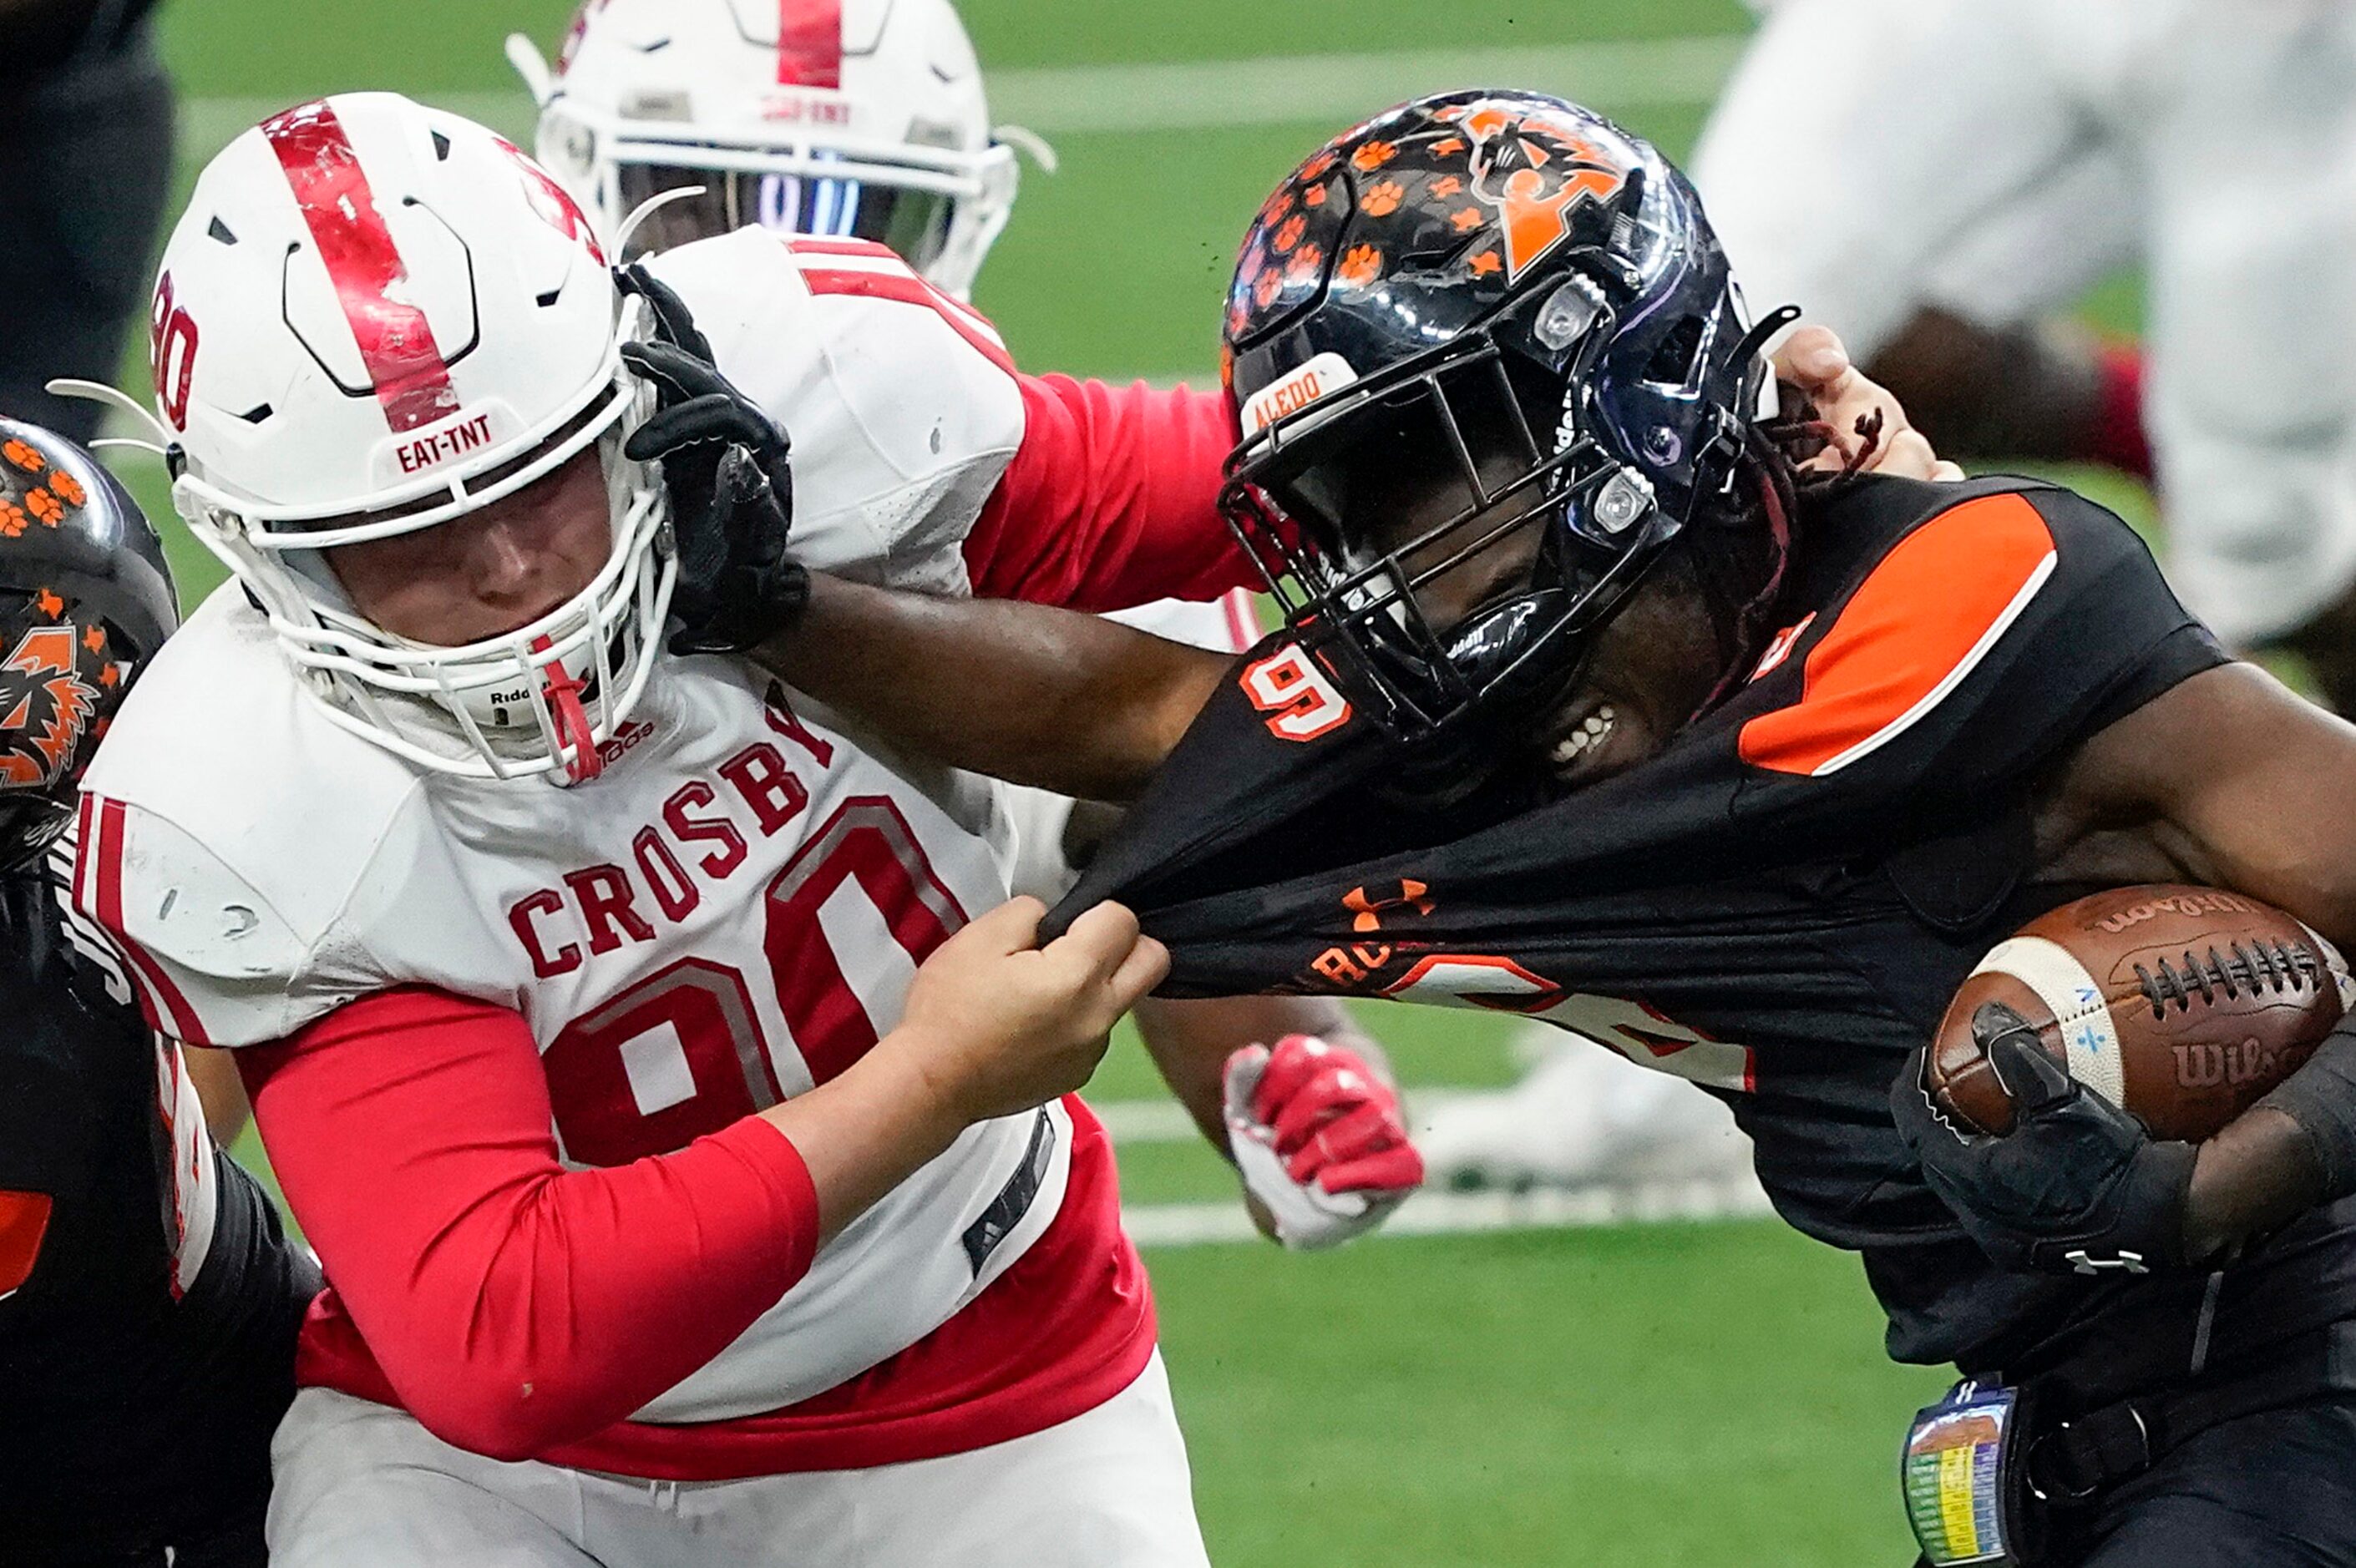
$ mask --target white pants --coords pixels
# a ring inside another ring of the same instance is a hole
[[[2356,5],[2334,0],[1787,0],[1774,8],[1707,130],[1695,161],[1696,182],[1753,306],[1796,303],[1868,356],[1926,304],[1998,327],[2062,308],[2105,271],[2139,260],[2147,273],[2147,416],[2168,509],[2171,571],[2178,592],[2229,641],[2254,642],[2299,625],[2356,581]]]
[[[273,1439],[274,1491],[267,1523],[273,1568],[734,1568],[776,1564],[817,1568],[1207,1568],[1193,1509],[1189,1468],[1159,1354],[1130,1386],[1091,1412],[1038,1434],[965,1454],[860,1470],[802,1473],[710,1483],[648,1482],[535,1463],[495,1462],[444,1445],[401,1411],[317,1388],[300,1392]]]

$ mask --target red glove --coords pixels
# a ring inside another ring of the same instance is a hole
[[[1283,1244],[1306,1251],[1333,1246],[1371,1229],[1422,1184],[1425,1168],[1408,1130],[1399,1096],[1388,1080],[1356,1052],[1309,1036],[1292,1035],[1271,1049],[1255,1044],[1232,1053],[1225,1069],[1225,1113],[1232,1150],[1248,1189],[1268,1209]]]

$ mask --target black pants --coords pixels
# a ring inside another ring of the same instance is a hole
[[[173,96],[170,83],[143,32],[123,49],[0,84],[0,415],[27,420],[84,442],[98,431],[98,405],[52,398],[43,388],[48,379],[66,376],[116,384],[134,324],[144,327],[152,285],[152,264],[173,168]]]
[[[2063,1516],[2048,1563],[2054,1568],[2356,1568],[2356,1393],[2342,1393],[2229,1421],[2198,1434],[2163,1456],[2153,1468],[2116,1488],[2081,1517]]]

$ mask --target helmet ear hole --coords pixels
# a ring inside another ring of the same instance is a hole
[[[1689,388],[1695,378],[1704,336],[1704,325],[1700,316],[1689,315],[1676,322],[1655,348],[1643,373],[1643,379],[1658,386],[1680,389]]]

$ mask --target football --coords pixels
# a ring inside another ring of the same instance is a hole
[[[1947,1115],[1985,1133],[2007,1133],[2015,1118],[2011,1097],[1975,1037],[1974,1016],[1988,1002],[2005,1003],[2033,1026],[2047,1054],[2079,1081],[2139,1117],[2156,1138],[2198,1140],[2211,1136],[2297,1068],[2341,1017],[2351,998],[2350,971],[2333,945],[2286,913],[2239,894],[2192,886],[2142,885],[2095,894],[2049,912],[1988,952],[1945,1010],[1929,1055],[1929,1087]]]

